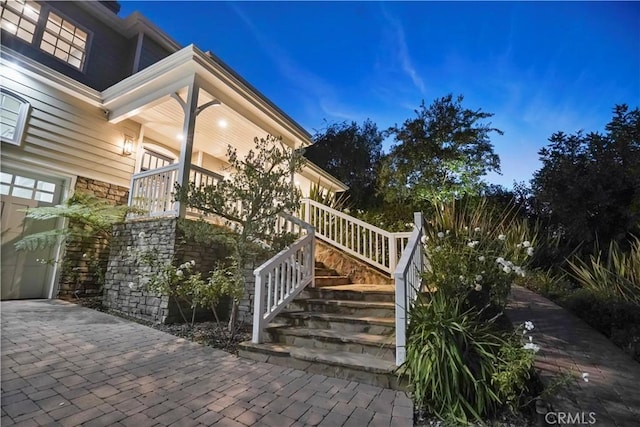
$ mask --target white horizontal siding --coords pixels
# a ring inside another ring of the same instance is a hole
[[[2,145],[2,158],[20,162],[26,165],[32,164],[62,172],[72,176],[81,176],[129,188],[131,175],[134,169],[135,156],[121,156],[124,133],[136,137],[139,132],[139,125],[130,120],[116,125],[109,124],[102,109],[86,104],[71,96],[24,75],[3,76],[1,83],[3,87],[17,94],[30,103],[31,108],[21,146]]]

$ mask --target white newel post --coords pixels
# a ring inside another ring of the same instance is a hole
[[[190,168],[191,164],[193,147],[193,142],[195,130],[195,123],[197,112],[199,87],[194,80],[188,87],[187,99],[183,107],[184,111],[183,136],[177,176],[177,182],[182,188],[186,188],[189,183]],[[177,202],[177,207],[178,217],[183,218],[186,212],[186,207],[183,203]]]
[[[397,240],[395,235],[391,234],[389,241],[389,269],[392,275],[395,270],[397,265],[398,259],[398,255]]]
[[[264,312],[265,307],[264,306],[263,283],[263,276],[261,273],[255,274],[257,272],[254,272],[255,276],[255,289],[253,305],[254,312],[253,323],[253,327],[252,342],[257,344],[262,342],[262,316]]]

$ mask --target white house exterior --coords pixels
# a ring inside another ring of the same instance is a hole
[[[135,200],[135,177],[152,175],[154,169],[164,168],[179,184],[194,180],[215,180],[228,172],[225,154],[230,144],[241,155],[252,147],[253,139],[270,134],[280,136],[287,146],[297,149],[311,144],[311,135],[215,56],[192,45],[183,48],[137,12],[123,19],[117,15],[118,2],[38,2],[15,0],[0,3],[1,22],[0,85],[2,100],[1,192],[2,198],[2,299],[31,298],[52,298],[58,296],[57,273],[59,263],[41,263],[42,259],[60,260],[62,248],[32,253],[15,252],[12,244],[23,235],[47,227],[63,227],[62,223],[24,223],[24,208],[57,204],[77,190],[90,191],[117,204]],[[333,191],[345,191],[346,186],[310,162],[294,179],[305,195],[313,182]],[[172,202],[170,208],[153,205],[159,214],[181,214],[185,209]]]

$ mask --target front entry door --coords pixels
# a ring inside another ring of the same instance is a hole
[[[55,229],[58,221],[54,219],[43,221],[36,221],[25,218],[27,209],[43,206],[52,206],[60,203],[63,186],[62,180],[19,171],[3,170],[0,174],[1,243],[1,299],[48,298],[53,281],[54,268],[51,262],[55,256],[58,248],[53,247],[41,249],[34,251],[17,251],[13,245],[24,236],[38,232]]]

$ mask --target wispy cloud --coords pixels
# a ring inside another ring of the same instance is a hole
[[[423,96],[426,92],[426,87],[424,81],[420,75],[416,70],[413,59],[409,51],[404,28],[401,22],[393,16],[381,5],[382,14],[386,22],[391,30],[390,34],[392,38],[390,45],[395,55],[394,62],[411,81],[413,85],[416,87]]]
[[[315,118],[323,116],[330,120],[361,120],[366,116],[362,113],[357,111],[341,100],[335,87],[320,76],[305,68],[292,58],[289,53],[268,37],[258,28],[250,17],[237,4],[229,3],[231,7],[251,31],[258,43],[280,73],[299,90],[297,94],[303,104],[308,115]]]

